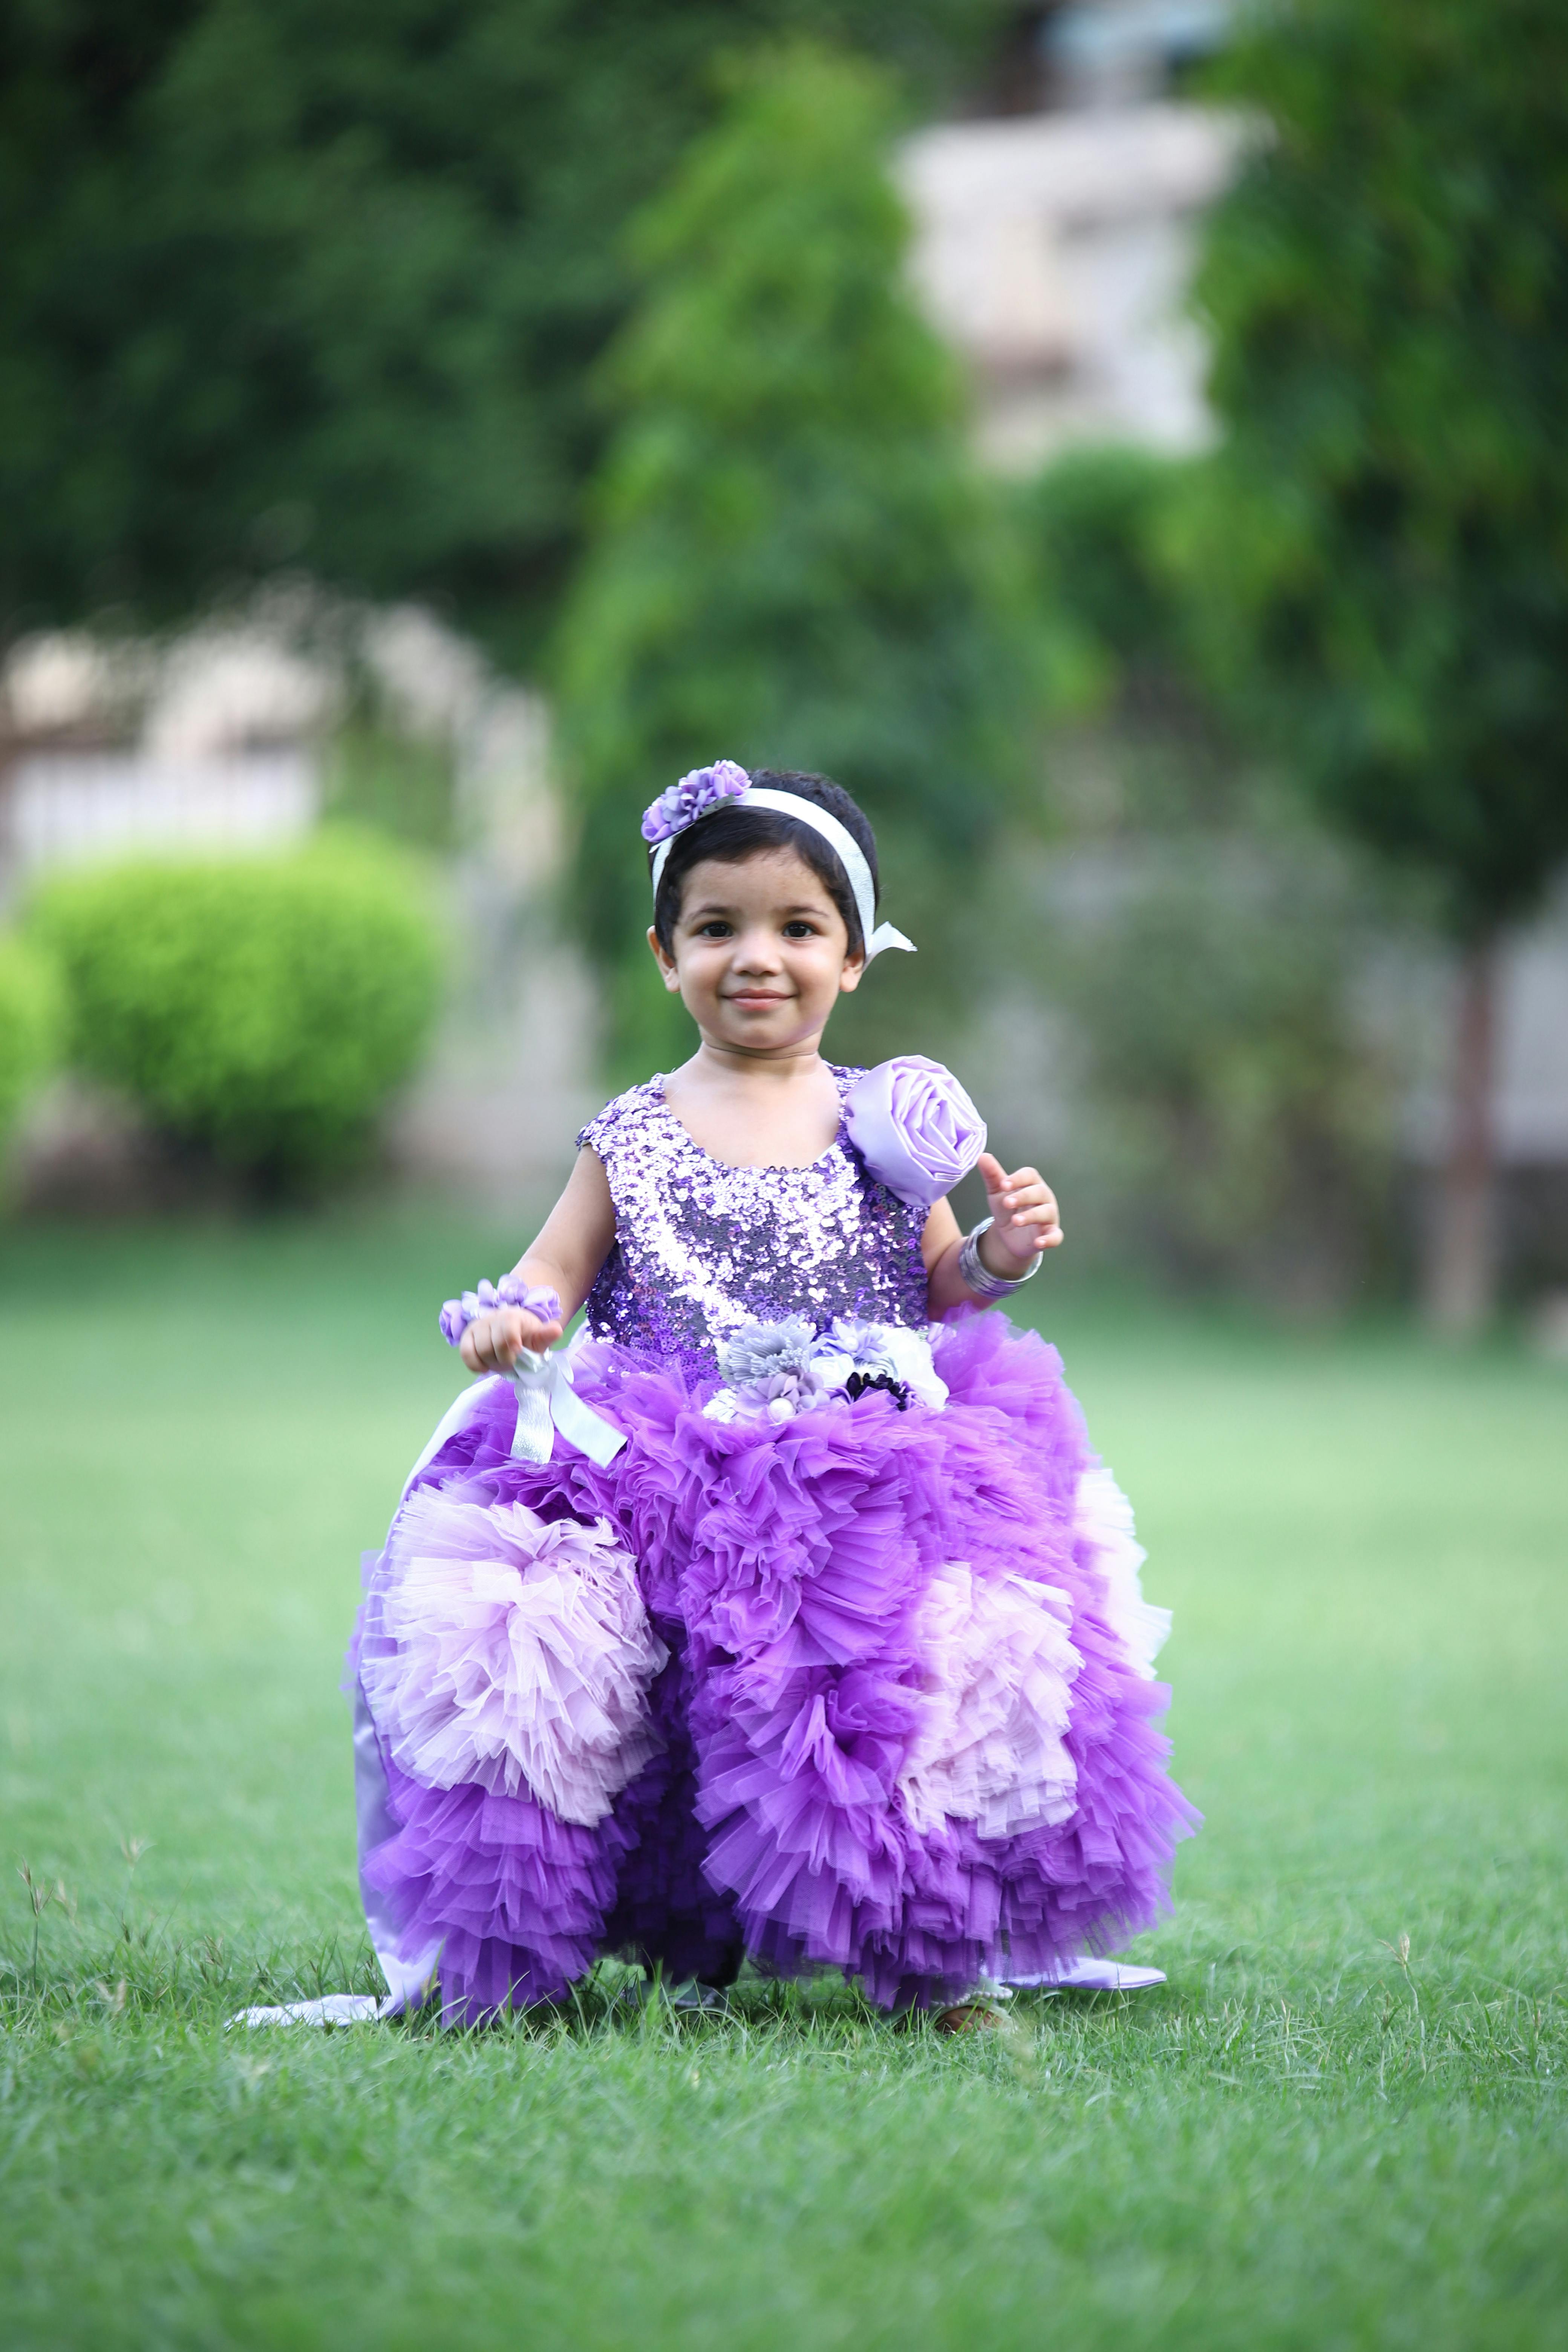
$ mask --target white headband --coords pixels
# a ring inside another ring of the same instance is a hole
[[[843,866],[856,904],[868,963],[882,950],[893,948],[915,953],[914,944],[890,923],[875,924],[875,893],[868,864],[858,842],[837,816],[795,794],[749,784],[744,792],[721,801],[700,814],[706,816],[724,808],[756,807],[769,809],[810,825],[831,845]],[[656,899],[669,851],[678,835],[670,835],[658,843],[652,861],[651,878]]]

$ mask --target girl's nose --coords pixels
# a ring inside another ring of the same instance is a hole
[[[734,961],[737,969],[747,973],[773,972],[781,968],[776,941],[769,931],[745,933],[737,940]]]

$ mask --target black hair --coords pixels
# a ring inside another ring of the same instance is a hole
[[[707,859],[737,864],[769,851],[790,849],[803,860],[822,883],[846,923],[850,955],[863,954],[865,944],[858,910],[845,869],[830,843],[809,823],[771,809],[731,805],[712,812],[673,838],[656,896],[653,928],[667,953],[671,951],[673,929],[679,916],[685,876],[695,865]],[[861,848],[870,872],[874,903],[879,890],[876,839],[867,818],[847,793],[829,778],[815,773],[760,769],[750,773],[753,786],[791,793],[837,817]]]

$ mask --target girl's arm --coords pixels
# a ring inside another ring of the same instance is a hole
[[[1064,1238],[1056,1198],[1033,1167],[1007,1173],[993,1154],[984,1152],[976,1164],[985,1186],[992,1225],[977,1245],[982,1263],[1000,1279],[1016,1280],[1026,1275],[1044,1250],[1060,1245]],[[935,1321],[962,1303],[982,1303],[960,1276],[959,1257],[963,1239],[951,1204],[944,1199],[933,1206],[922,1233],[922,1255],[928,1276],[928,1315]]]
[[[560,1297],[561,1316],[549,1323],[513,1307],[478,1318],[464,1333],[458,1349],[466,1365],[474,1372],[507,1370],[523,1347],[539,1353],[557,1339],[585,1298],[614,1243],[616,1228],[614,1206],[605,1167],[591,1148],[581,1149],[570,1179],[536,1240],[513,1269],[530,1286],[552,1288]]]

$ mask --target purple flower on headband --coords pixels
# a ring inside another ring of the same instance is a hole
[[[504,1276],[499,1287],[482,1278],[476,1291],[465,1292],[460,1299],[448,1300],[443,1306],[439,1320],[442,1336],[451,1347],[458,1345],[470,1322],[506,1307],[517,1307],[549,1324],[561,1318],[561,1302],[554,1289],[526,1286],[515,1273]]]
[[[642,835],[651,845],[656,845],[681,832],[728,799],[737,798],[748,789],[750,780],[746,772],[732,761],[721,760],[707,767],[693,770],[659,795],[646,811],[641,824]]]

